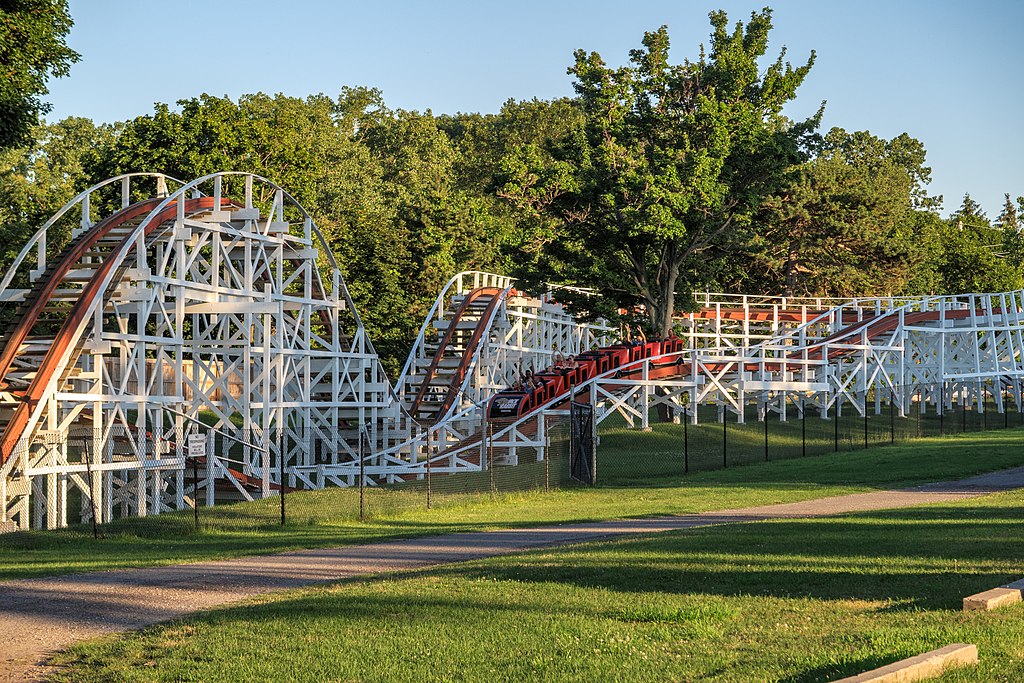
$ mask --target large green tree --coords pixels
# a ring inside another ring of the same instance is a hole
[[[0,4],[0,149],[30,145],[31,132],[40,115],[49,111],[49,107],[40,97],[48,93],[47,80],[52,76],[66,76],[71,64],[78,61],[80,55],[67,46],[65,40],[72,26],[66,0],[6,0]]]
[[[163,172],[186,180],[222,170],[254,172],[270,179],[287,189],[311,212],[333,250],[371,337],[393,371],[407,344],[409,302],[404,285],[404,274],[409,271],[409,238],[398,221],[395,207],[384,189],[384,169],[358,137],[388,115],[376,91],[352,87],[335,99],[320,94],[302,98],[256,93],[234,100],[206,95],[178,102],[177,110],[159,103],[153,113],[124,123],[101,176],[139,170]]]
[[[789,170],[786,186],[769,200],[756,233],[754,257],[739,260],[738,286],[744,291],[771,291],[789,295],[854,296],[872,293],[901,293],[909,287],[930,290],[936,283],[921,279],[920,266],[933,256],[938,246],[927,221],[919,220],[918,213],[932,210],[937,202],[924,191],[930,176],[922,143],[905,134],[887,141],[864,131],[849,133],[836,127],[823,137],[812,159]]]
[[[760,63],[768,48],[772,12],[767,9],[730,28],[725,12],[712,12],[710,50],[678,66],[669,63],[669,35],[666,27],[644,35],[643,48],[631,51],[629,66],[610,68],[597,53],[576,52],[572,74],[583,124],[578,134],[571,137],[554,154],[554,162],[539,167],[529,152],[507,164],[508,177],[502,192],[524,210],[537,214],[548,273],[597,289],[603,296],[578,299],[573,304],[596,313],[607,312],[607,307],[644,305],[651,327],[659,334],[669,333],[678,296],[705,285],[712,270],[707,263],[708,256],[734,242],[750,225],[766,196],[776,189],[783,170],[802,159],[801,144],[817,126],[818,116],[795,125],[780,114],[783,106],[792,99],[813,64],[814,55],[796,69],[784,60],[784,51],[765,68]]]
[[[492,269],[499,264],[502,226],[491,211],[492,204],[479,187],[469,183],[462,186],[460,168],[463,157],[441,125],[441,121],[429,112],[422,113],[399,110],[362,129],[360,139],[383,169],[383,192],[395,208],[400,227],[410,238],[408,247],[412,266],[405,275],[405,283],[416,309],[411,313],[422,318],[445,282],[456,272],[465,268]]]

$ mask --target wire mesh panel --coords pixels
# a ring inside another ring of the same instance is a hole
[[[73,471],[33,479],[20,503],[40,530],[68,528],[66,533],[102,536],[130,535],[163,538],[195,534],[243,534],[255,529],[349,524],[364,520],[398,520],[431,507],[444,519],[443,511],[577,486],[627,487],[664,485],[693,473],[837,452],[841,454],[928,437],[1021,426],[1024,418],[1015,386],[949,384],[923,385],[895,400],[893,392],[844,397],[828,405],[800,397],[755,396],[743,404],[742,416],[729,406],[679,404],[666,411],[662,405],[607,415],[594,432],[595,409],[586,403],[540,412],[528,419],[483,419],[478,433],[455,448],[422,442],[402,455],[418,466],[402,476],[383,477],[383,456],[369,448],[370,439],[347,440],[342,448],[338,433],[301,434],[287,430],[229,433],[199,421],[165,431],[113,429],[100,449],[91,430],[72,431],[61,454]],[[12,456],[19,468],[44,467],[53,453],[40,443]],[[17,516],[19,508],[11,506],[7,514]],[[14,531],[14,525],[6,521],[3,530]]]
[[[570,475],[572,479],[581,483],[593,485],[597,482],[596,459],[596,444],[594,438],[594,427],[595,411],[591,405],[571,401],[570,406]]]

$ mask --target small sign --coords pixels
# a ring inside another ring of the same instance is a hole
[[[494,418],[506,418],[517,417],[519,413],[519,406],[525,399],[524,395],[505,396],[499,395],[492,400],[489,412],[489,417]]]
[[[193,458],[205,457],[207,453],[207,435],[200,433],[193,433],[188,436],[187,445],[188,457]]]

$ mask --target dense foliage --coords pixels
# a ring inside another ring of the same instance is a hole
[[[218,170],[253,171],[282,184],[311,211],[330,241],[376,346],[395,368],[439,288],[458,270],[474,268],[505,271],[535,289],[550,283],[582,285],[598,293],[567,302],[591,316],[638,310],[652,331],[666,332],[673,313],[690,305],[689,293],[708,288],[743,292],[842,296],[1004,290],[1022,286],[1024,198],[1007,199],[992,222],[968,195],[949,217],[939,216],[941,198],[928,195],[929,170],[923,145],[905,133],[887,141],[866,131],[818,130],[820,115],[795,123],[781,113],[813,66],[814,54],[795,68],[781,54],[766,63],[772,14],[767,9],[731,26],[723,12],[712,12],[710,46],[682,64],[670,64],[668,28],[647,33],[624,67],[609,67],[598,53],[577,51],[570,69],[577,95],[571,99],[508,101],[498,113],[445,115],[388,109],[379,90],[358,87],[301,98],[256,93],[234,100],[204,94],[110,126],[78,118],[36,125],[27,136],[15,134],[21,114],[0,111],[0,218],[0,267],[7,263],[30,233],[75,193],[95,181],[127,171],[158,171],[189,179]],[[63,74],[77,56],[62,43],[70,25],[63,2],[22,0],[4,4],[0,17],[0,60],[21,75],[2,84],[0,99],[17,90],[31,119],[44,109],[45,76]],[[25,44],[20,55],[10,48],[15,37]],[[14,15],[35,11],[31,22]]]
[[[777,186],[787,168],[802,160],[801,142],[817,126],[817,118],[793,126],[780,115],[783,105],[792,99],[815,59],[795,69],[781,56],[762,73],[757,64],[767,50],[771,11],[766,10],[729,32],[725,13],[712,12],[711,52],[683,65],[670,65],[668,28],[645,34],[643,49],[631,51],[629,67],[609,68],[597,53],[576,52],[572,73],[583,127],[554,153],[552,163],[536,164],[529,155],[511,171],[503,190],[522,206],[556,219],[543,225],[547,266],[601,292],[604,304],[630,308],[643,303],[653,329],[664,336],[670,330],[678,292],[684,294],[707,284],[703,263],[707,254],[743,239],[766,196]]]
[[[70,65],[79,60],[79,55],[65,44],[65,39],[72,25],[66,0],[4,0],[0,5],[0,103],[0,150],[30,141],[32,127],[40,114],[49,111],[48,106],[40,98],[48,92],[46,85],[49,76],[63,76],[68,74]]]

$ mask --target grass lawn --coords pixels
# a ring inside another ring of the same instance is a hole
[[[961,502],[824,519],[779,521],[692,530],[491,559],[414,574],[348,582],[279,595],[130,634],[79,645],[57,656],[58,681],[569,681],[831,681],[956,641],[978,644],[982,663],[978,668],[949,673],[942,681],[1024,681],[1024,605],[989,613],[961,613],[961,597],[1024,575],[1024,493],[1014,492]]]
[[[358,492],[346,488],[294,494],[288,497],[289,525],[275,525],[277,499],[203,509],[205,530],[194,532],[190,513],[126,520],[104,539],[94,539],[88,529],[0,534],[0,579],[185,562],[443,533],[622,517],[695,512],[791,501],[947,479],[1024,464],[1023,431],[1014,429],[916,441],[858,451],[759,464],[687,475],[639,468],[632,481],[596,487],[500,494],[493,499],[485,494],[454,494],[441,497],[432,511],[422,508],[422,491],[374,491],[369,500],[373,518],[358,522]],[[631,453],[642,454],[653,463],[666,462],[677,456],[666,444],[667,435],[657,430],[648,433],[632,432]]]

